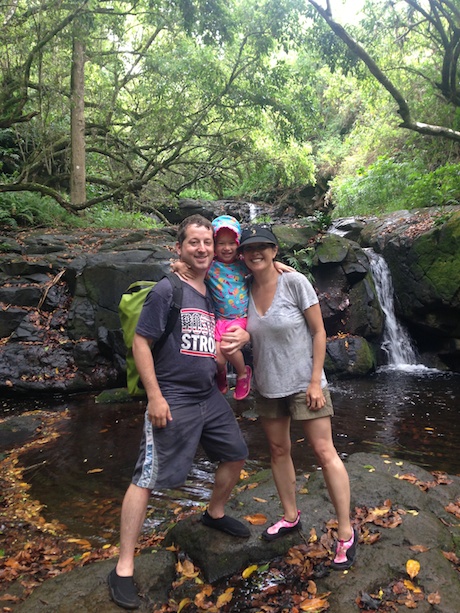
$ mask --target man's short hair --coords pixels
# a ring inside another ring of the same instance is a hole
[[[177,237],[177,241],[181,246],[186,237],[186,233],[187,229],[190,225],[195,225],[204,227],[213,231],[212,222],[200,214],[194,214],[184,219],[180,224],[178,228]]]

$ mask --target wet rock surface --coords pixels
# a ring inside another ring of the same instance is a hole
[[[115,230],[111,231],[74,231],[67,234],[59,233],[21,232],[15,235],[14,250],[0,255],[0,338],[0,388],[7,393],[54,392],[70,393],[123,386],[125,382],[125,352],[118,313],[120,297],[132,282],[140,280],[158,280],[169,270],[171,257],[175,257],[175,228],[152,231]],[[362,343],[370,346],[360,355],[365,356],[352,370],[358,374],[366,374],[375,368],[373,343],[377,342],[383,323],[383,316],[373,289],[368,260],[360,248],[346,239],[324,236],[320,246],[320,253],[314,264],[319,298],[329,335],[336,335],[339,329],[355,334],[363,332]],[[284,254],[294,251],[319,234],[313,227],[290,228],[282,226],[279,231]],[[331,359],[340,359],[334,370],[348,374],[350,357],[336,352]],[[13,249],[12,241],[0,236],[0,241]],[[361,284],[366,284],[366,291],[358,290]]]
[[[356,564],[347,572],[329,571],[327,561],[314,579],[319,593],[328,593],[329,610],[334,613],[355,613],[364,609],[356,604],[368,595],[389,592],[394,582],[407,580],[406,562],[412,558],[420,563],[420,573],[412,580],[425,596],[414,607],[420,613],[459,613],[460,583],[458,571],[442,552],[460,552],[460,530],[457,519],[446,507],[460,499],[460,478],[455,476],[439,480],[435,486],[433,474],[413,464],[373,454],[358,453],[349,457],[346,463],[351,483],[353,520],[361,535]],[[182,520],[170,530],[162,548],[154,552],[144,552],[136,558],[135,578],[143,600],[141,611],[151,611],[167,601],[175,574],[176,554],[165,549],[172,542],[178,547],[180,554],[189,556],[202,571],[204,579],[211,582],[242,572],[248,565],[268,562],[282,556],[293,546],[308,542],[313,530],[319,538],[326,532],[325,525],[334,518],[334,512],[325,488],[321,472],[314,472],[308,481],[306,490],[304,476],[298,479],[298,502],[302,515],[303,532],[292,534],[268,544],[260,536],[265,526],[252,526],[250,539],[237,539],[202,526],[197,515]],[[67,612],[96,613],[121,610],[109,600],[106,578],[117,560],[106,560],[72,571],[49,580],[35,590],[26,601],[14,608],[16,613]],[[257,487],[244,487],[236,491],[228,506],[228,513],[241,519],[259,513],[265,514],[269,523],[277,520],[282,513],[269,470],[254,477]],[[385,510],[390,508],[400,522],[385,523]],[[426,598],[433,593],[438,593],[439,604],[430,604]],[[250,602],[247,609],[233,609],[230,602],[226,611],[251,611]],[[407,611],[405,605],[395,605],[394,611]],[[378,520],[379,513],[371,513],[375,508],[382,509]],[[184,587],[181,597],[188,596]]]
[[[169,270],[170,257],[175,257],[175,226],[151,231],[117,230],[77,230],[70,232],[25,231],[0,237],[3,250],[0,256],[0,390],[7,394],[74,392],[119,387],[125,385],[125,353],[118,314],[118,304],[122,294],[133,281],[158,280]],[[311,258],[311,269],[328,336],[327,373],[343,377],[368,375],[379,364],[384,315],[376,293],[368,256],[363,248],[371,246],[387,259],[395,285],[395,308],[416,338],[427,366],[460,371],[460,286],[459,207],[452,207],[441,218],[438,210],[401,211],[384,217],[339,223],[340,235],[321,233],[314,221],[273,224],[279,239],[281,256],[294,257],[299,263],[307,252]],[[235,203],[221,202],[214,211],[209,203],[201,210],[209,217],[222,212],[238,214]],[[181,216],[195,210],[190,202],[181,208]]]

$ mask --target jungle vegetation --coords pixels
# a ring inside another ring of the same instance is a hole
[[[64,223],[105,223],[108,214],[120,224],[148,222],[142,212],[155,212],[182,197],[262,199],[275,190],[322,184],[336,216],[376,213],[407,208],[456,204],[460,201],[460,103],[458,59],[460,48],[460,0],[364,0],[360,13],[349,24],[335,16],[340,5],[355,6],[350,0],[69,0],[7,0],[0,5],[2,32],[0,43],[0,227]]]

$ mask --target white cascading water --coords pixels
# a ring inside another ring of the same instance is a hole
[[[257,217],[260,211],[260,207],[257,205],[253,203],[248,203],[249,209],[249,218],[251,222]]]
[[[382,345],[381,347],[387,356],[387,365],[391,367],[400,367],[418,364],[417,363],[416,353],[410,337],[406,329],[396,318],[394,307],[394,290],[391,275],[388,267],[383,257],[370,249],[365,249],[371,265],[371,269],[379,301],[385,317]]]

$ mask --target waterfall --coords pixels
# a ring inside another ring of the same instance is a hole
[[[248,203],[249,213],[249,220],[252,222],[259,214],[260,210],[260,206],[257,205],[253,203]]]
[[[388,267],[383,257],[375,252],[371,249],[365,249],[369,259],[379,302],[385,315],[385,319],[382,344],[381,348],[386,353],[388,366],[399,367],[417,364],[416,353],[411,339],[406,329],[396,318],[394,307],[394,290],[390,272]]]

